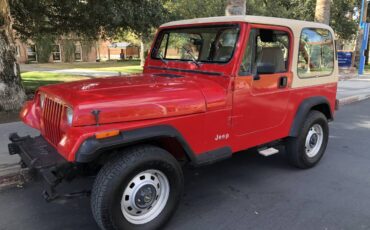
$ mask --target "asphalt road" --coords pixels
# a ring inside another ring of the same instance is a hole
[[[180,206],[174,217],[167,226],[166,230],[203,229],[221,230],[226,229],[240,230],[251,229],[265,230],[274,229],[312,229],[316,230],[345,229],[353,230],[362,229],[370,229],[370,100],[342,107],[337,114],[336,121],[331,124],[331,137],[327,152],[320,164],[315,168],[308,170],[300,170],[290,167],[286,162],[282,154],[265,158],[253,152],[240,153],[231,159],[203,168],[185,170],[186,182],[186,191]],[[32,230],[75,229],[97,229],[91,214],[88,197],[54,203],[45,203],[40,195],[40,184],[32,184],[24,187],[0,192],[0,229],[28,229]],[[88,181],[83,183],[88,186]]]

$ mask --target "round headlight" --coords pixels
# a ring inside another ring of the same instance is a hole
[[[44,107],[45,99],[45,94],[40,94],[40,106],[43,110]]]
[[[72,108],[68,107],[67,106],[66,112],[66,116],[68,125],[72,125],[73,117],[73,112]]]

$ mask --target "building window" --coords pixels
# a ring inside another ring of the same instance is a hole
[[[52,55],[54,63],[55,62],[60,62],[61,60],[61,56],[60,45],[54,45],[52,51]]]
[[[82,61],[82,49],[81,45],[77,44],[76,43],[75,50],[75,61]]]
[[[299,77],[304,78],[323,76],[329,75],[333,72],[334,68],[334,44],[333,37],[330,31],[323,29],[313,29],[304,29],[301,36],[299,50],[298,69],[298,73]]]
[[[27,58],[28,62],[37,62],[37,58],[36,47],[35,45],[31,45],[27,47]]]
[[[16,46],[16,56],[19,57],[20,57],[20,47],[18,46]]]

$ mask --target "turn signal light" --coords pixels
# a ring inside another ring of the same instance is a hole
[[[118,136],[120,132],[119,130],[110,130],[112,131],[108,131],[100,132],[95,134],[96,139],[102,139],[111,137],[116,136]]]

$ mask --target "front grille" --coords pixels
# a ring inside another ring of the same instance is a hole
[[[43,115],[44,133],[44,137],[47,139],[56,146],[57,146],[62,137],[63,133],[60,128],[60,125],[63,114],[65,113],[66,107],[62,104],[52,100],[51,99],[46,97],[44,103]]]

